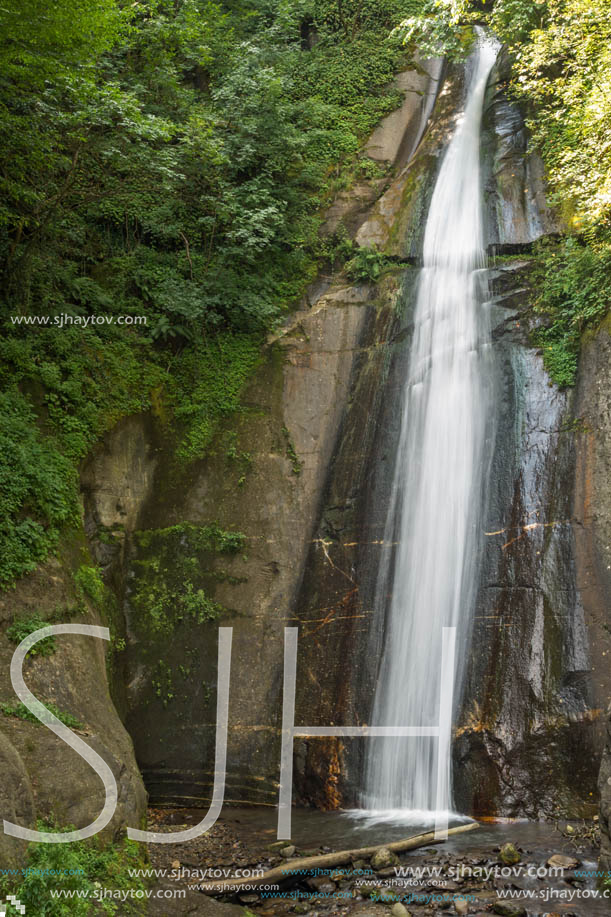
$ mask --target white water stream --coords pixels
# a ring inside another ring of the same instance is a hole
[[[378,606],[387,607],[387,623],[372,720],[374,726],[431,726],[438,725],[442,628],[456,626],[458,669],[468,647],[482,526],[481,515],[491,403],[491,353],[482,269],[485,263],[480,172],[480,132],[486,84],[498,50],[481,36],[466,71],[471,73],[465,107],[443,159],[430,204],[423,243],[423,268],[420,274],[400,436],[385,543],[398,543],[390,570],[380,572]],[[432,821],[436,808],[445,812],[452,809],[450,749],[445,752],[443,798],[437,799],[437,739],[431,737],[369,738],[362,803],[370,816],[422,823]]]

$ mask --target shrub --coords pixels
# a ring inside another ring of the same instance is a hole
[[[545,366],[554,382],[563,387],[573,385],[576,376],[581,335],[585,330],[598,324],[607,313],[611,304],[611,292],[608,281],[611,271],[611,247],[603,245],[595,249],[582,243],[574,237],[568,237],[560,243],[551,243],[541,246],[533,276],[533,287],[540,292],[534,306],[547,325],[534,333],[534,341],[542,348]]]
[[[44,627],[49,626],[49,622],[45,621],[37,614],[29,618],[15,619],[13,623],[8,627],[6,633],[9,640],[15,644],[19,644],[28,636],[34,632]],[[35,644],[28,652],[27,656],[48,656],[54,654],[56,647],[55,638],[50,636]]]
[[[129,840],[101,847],[100,843],[80,841],[64,844],[33,843],[28,846],[27,860],[20,881],[6,876],[0,878],[0,887],[4,894],[13,893],[26,908],[26,914],[41,917],[85,917],[94,913],[113,915],[138,915],[144,913],[145,905],[134,893],[145,891],[142,879],[132,875],[132,871],[142,869],[145,865],[137,844]],[[131,891],[135,896],[129,895],[122,901],[107,898],[96,901],[100,888]],[[74,830],[73,825],[63,829],[39,821],[37,828],[42,831]],[[68,898],[52,897],[52,892],[60,890],[84,894]]]
[[[56,547],[61,526],[77,523],[79,519],[77,497],[76,474],[72,465],[58,450],[51,440],[41,434],[36,422],[36,416],[28,400],[19,391],[11,390],[0,394],[0,586],[12,585],[18,577],[33,570]]]

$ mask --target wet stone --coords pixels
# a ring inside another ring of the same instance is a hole
[[[284,858],[288,858],[292,857],[296,853],[296,849],[295,845],[288,845],[280,849],[279,854]]]
[[[388,848],[382,847],[373,854],[371,858],[371,867],[377,871],[398,865],[399,861],[397,856],[391,851]]]
[[[521,905],[517,903],[498,899],[493,906],[493,912],[501,917],[524,917],[527,913],[526,909]]]
[[[559,854],[554,854],[548,859],[546,864],[548,867],[564,869],[574,869],[579,865],[579,861],[575,858],[567,855]]]
[[[377,875],[384,878],[391,877],[396,877],[396,867],[391,866],[381,869],[377,869]]]
[[[335,890],[336,886],[330,877],[323,876],[321,877],[316,877],[307,879],[306,883],[308,887],[319,893],[326,894],[332,894]]]
[[[521,858],[520,854],[516,846],[512,843],[506,843],[500,848],[499,857],[500,861],[506,866],[512,866],[518,864]]]
[[[405,905],[400,902],[396,902],[392,907],[390,911],[391,917],[410,917],[410,914]]]

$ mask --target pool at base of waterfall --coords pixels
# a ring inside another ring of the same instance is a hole
[[[196,904],[200,882],[217,875],[230,882],[233,877],[254,875],[256,870],[284,869],[285,877],[237,886],[224,892],[221,900],[240,904],[259,917],[284,917],[306,913],[313,917],[358,917],[391,917],[391,909],[400,902],[412,917],[428,917],[450,913],[480,915],[492,913],[511,916],[557,914],[576,917],[602,917],[610,912],[611,892],[606,899],[597,884],[596,823],[578,820],[554,824],[522,820],[481,821],[479,828],[448,837],[448,841],[389,856],[390,865],[383,866],[358,853],[359,848],[387,844],[431,829],[432,822],[425,819],[422,824],[400,823],[399,819],[383,821],[345,811],[326,812],[296,808],[292,809],[292,838],[279,843],[276,838],[277,812],[272,806],[235,807],[227,805],[210,832],[187,844],[150,846],[151,866],[180,872],[176,864],[184,866],[185,875],[174,880],[188,889],[188,902]],[[201,821],[202,809],[152,809],[149,815],[157,830],[170,831]],[[341,864],[306,870],[299,867],[298,859],[348,850],[351,856]]]

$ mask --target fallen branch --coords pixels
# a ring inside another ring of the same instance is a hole
[[[341,866],[356,860],[370,857],[383,847],[393,852],[401,852],[437,843],[434,831],[392,842],[366,847],[340,851],[298,859],[291,859],[259,876],[223,880],[215,883],[209,882],[198,885],[198,891],[218,896],[226,891],[237,891],[242,886],[247,885],[251,887],[261,884],[276,883],[293,877],[297,879],[296,871],[303,875],[303,870]],[[448,836],[454,835],[479,828],[477,821],[448,829]]]

